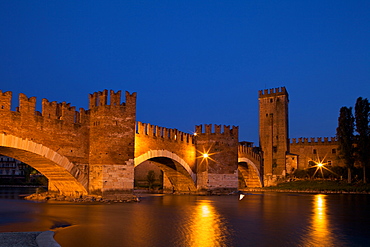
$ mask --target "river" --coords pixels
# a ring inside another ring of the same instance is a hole
[[[38,203],[18,199],[18,194],[24,193],[18,189],[0,188],[0,232],[43,231],[52,229],[56,232],[55,239],[62,247],[139,246],[179,246],[183,247],[234,246],[370,246],[370,195],[334,194],[327,195],[321,194],[261,193],[250,193],[241,200],[236,196],[199,196],[177,195],[140,195],[140,203],[120,203],[104,204],[56,202]]]

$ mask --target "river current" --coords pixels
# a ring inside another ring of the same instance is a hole
[[[44,231],[52,229],[56,232],[55,239],[63,247],[87,246],[91,247],[122,246],[182,246],[186,247],[231,246],[370,246],[370,195],[330,194],[253,193],[249,193],[240,201],[237,196],[200,196],[178,195],[140,195],[141,202],[137,203],[114,203],[110,204],[94,203],[79,203],[57,202],[37,203],[18,199],[17,195],[23,192],[18,189],[0,188],[0,232]]]

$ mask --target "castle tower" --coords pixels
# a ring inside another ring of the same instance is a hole
[[[89,175],[89,193],[107,196],[118,196],[121,194],[132,192],[134,179],[134,153],[136,110],[136,93],[131,94],[126,91],[126,102],[121,104],[121,91],[115,93],[111,90],[109,95],[110,99],[108,102],[108,91],[104,90],[90,95],[89,103],[90,127]]]
[[[289,104],[288,93],[284,87],[260,91],[259,92],[259,132],[260,146],[263,152],[264,164],[264,178],[266,186],[271,185],[271,182],[278,177],[285,176],[286,170],[286,155],[289,151],[288,115],[288,102]]]
[[[238,127],[223,126],[223,132],[220,125],[214,125],[214,129],[212,132],[212,124],[206,125],[205,126],[205,131],[202,130],[202,125],[196,126],[196,136],[197,164],[197,189],[200,190],[216,191],[221,190],[228,190],[233,191],[238,189],[238,175],[237,171],[238,163]]]

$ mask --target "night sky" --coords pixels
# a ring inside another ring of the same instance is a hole
[[[334,137],[340,106],[353,106],[358,96],[370,99],[370,0],[266,1],[259,0],[227,1],[208,0],[160,1],[64,1],[0,0],[0,91],[13,91],[13,110],[18,104],[18,93],[25,93],[28,97],[37,96],[39,111],[42,97],[51,101],[66,102],[78,108],[88,106],[88,94],[108,89],[137,92],[137,120],[192,133],[195,125],[212,123],[239,126],[241,141],[254,141],[258,146],[258,90],[285,86],[289,93],[290,137]]]

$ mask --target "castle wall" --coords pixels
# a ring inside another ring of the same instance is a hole
[[[64,103],[49,102],[45,99],[42,100],[42,112],[36,111],[36,97],[29,98],[23,94],[19,94],[19,104],[16,108],[16,112],[11,110],[12,92],[4,92],[0,91],[0,128],[5,135],[12,136],[25,140],[29,140],[33,143],[41,144],[51,150],[66,158],[75,165],[73,169],[76,175],[81,178],[81,175],[88,172],[88,131],[89,127],[86,123],[88,122],[88,116],[85,110],[82,109],[78,112],[68,104]],[[58,190],[63,191],[67,191],[67,182],[63,184],[59,182],[62,178],[46,167],[46,162],[45,165],[38,164],[38,169],[46,171],[50,184],[55,183],[59,184]],[[34,155],[26,152],[14,150],[3,150],[8,156],[13,155],[25,162],[29,160],[35,160]],[[83,186],[87,186],[88,182],[83,182]],[[76,115],[80,116],[75,119]],[[86,173],[83,177],[87,177]]]
[[[290,153],[298,155],[297,169],[308,169],[310,161],[319,162],[319,161],[329,166],[344,166],[344,164],[338,155],[339,151],[338,150],[338,143],[335,137],[330,138],[324,137],[326,138],[292,138],[290,145]]]
[[[108,104],[108,91],[104,90],[90,95],[89,109],[90,113],[89,151],[90,179],[89,189],[91,193],[107,195],[125,192],[132,192],[134,179],[134,155],[136,112],[136,93],[130,94],[126,91],[126,103],[120,103],[120,91],[116,92],[110,91],[110,104]]]
[[[90,95],[89,110],[85,110],[81,108],[79,112],[69,104],[65,102],[60,103],[50,102],[46,99],[42,99],[42,112],[36,111],[36,97],[29,98],[23,94],[19,94],[19,105],[15,111],[11,111],[12,93],[0,91],[0,128],[4,134],[15,136],[19,138],[41,144],[69,160],[74,165],[73,172],[78,175],[83,174],[90,179],[84,184],[90,193],[94,193],[132,191],[133,187],[134,167],[133,161],[134,155],[136,111],[136,94],[130,94],[126,92],[126,103],[120,103],[121,92],[114,93],[112,90],[108,96],[108,90]],[[56,176],[52,169],[39,166],[45,171],[45,175],[50,179],[50,187],[63,192],[63,178]],[[26,153],[14,150],[6,153],[20,156],[36,165],[35,154],[25,157]]]
[[[197,159],[197,185],[199,190],[210,190],[227,189],[234,190],[238,188],[238,174],[237,170],[238,166],[238,148],[239,144],[238,137],[238,127],[223,126],[223,132],[221,126],[222,125],[214,125],[214,130],[212,130],[213,125],[207,125],[206,123],[204,133],[202,125],[196,126],[196,146],[198,154]],[[203,158],[202,153],[209,153],[209,158]]]
[[[80,112],[75,111],[75,107],[70,107],[70,104],[62,103],[58,104],[54,102],[49,102],[44,98],[42,102],[42,113],[36,111],[36,97],[29,98],[23,94],[19,94],[19,105],[16,111],[11,111],[11,103],[12,93],[8,92],[2,93],[0,90],[0,118],[1,116],[0,127],[3,132],[25,139],[30,139],[36,143],[40,143],[54,150],[58,150],[58,153],[68,158],[73,162],[80,164],[88,164],[88,143],[86,140],[88,136],[88,126],[86,125],[88,118],[84,110],[80,108]],[[79,118],[72,117],[79,114]]]

